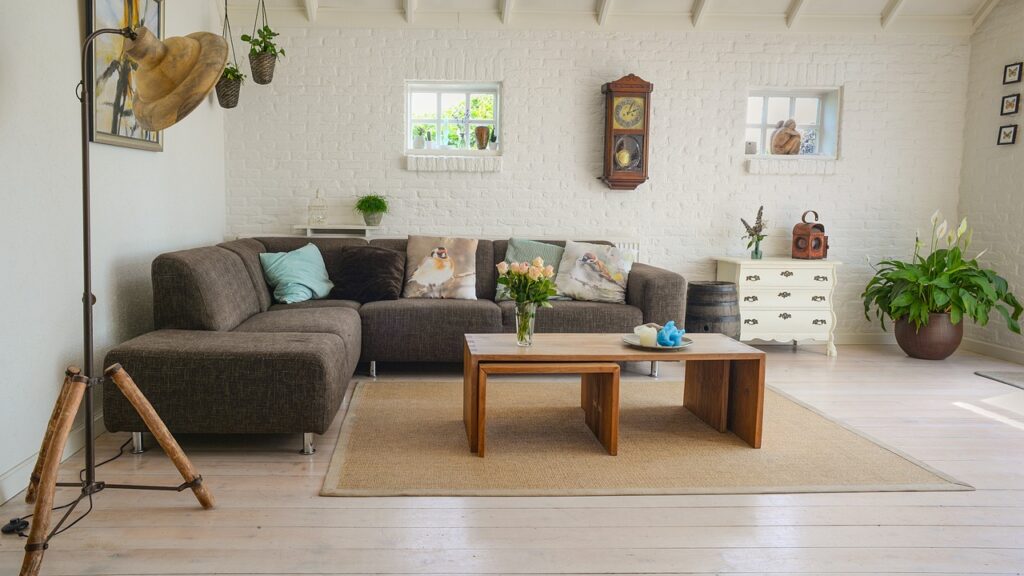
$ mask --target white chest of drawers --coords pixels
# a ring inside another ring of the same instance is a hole
[[[719,256],[717,260],[717,280],[731,282],[737,284],[741,319],[741,341],[760,340],[796,343],[801,340],[825,341],[829,357],[837,355],[834,339],[836,316],[834,312],[833,300],[838,262],[831,260],[803,260],[787,258],[769,258],[757,260]]]

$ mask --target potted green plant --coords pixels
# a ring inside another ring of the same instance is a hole
[[[271,29],[268,24],[257,28],[255,37],[247,34],[240,35],[242,40],[250,44],[249,60],[254,83],[263,85],[268,84],[272,81],[276,62],[279,56],[285,56],[285,50],[277,46],[273,39],[280,35]]]
[[[218,100],[220,106],[226,109],[234,108],[238,103],[240,92],[240,86],[243,84],[246,77],[234,64],[230,63],[224,67],[222,75],[215,88]]]
[[[497,147],[497,140],[496,131],[492,129],[490,136],[489,142],[487,146],[489,150],[495,150]]]
[[[756,260],[762,259],[763,255],[760,248],[760,244],[766,236],[764,232],[767,226],[767,222],[763,217],[763,205],[759,207],[754,225],[750,225],[745,219],[741,218],[741,222],[745,227],[747,234],[741,238],[748,240],[747,247],[749,249],[753,248],[751,255],[751,259]]]
[[[389,211],[389,206],[385,197],[378,195],[371,194],[359,197],[355,205],[355,209],[362,214],[365,223],[369,226],[379,226],[383,215]]]
[[[421,149],[425,148],[425,141],[426,129],[422,126],[417,126],[414,128],[413,149]]]
[[[966,254],[971,242],[972,233],[965,217],[956,230],[948,231],[947,223],[937,211],[931,218],[932,230],[928,254],[922,254],[923,244],[916,238],[913,258],[909,262],[894,259],[884,260],[875,266],[875,274],[862,293],[865,315],[869,321],[872,308],[884,331],[886,315],[894,321],[897,342],[907,355],[916,358],[939,360],[946,358],[958,348],[963,336],[963,319],[968,318],[983,326],[987,324],[993,310],[1003,317],[1010,331],[1021,334],[1019,320],[1022,313],[1022,306],[1009,288],[1006,280],[991,269],[983,268],[978,261],[985,251],[969,259]]]

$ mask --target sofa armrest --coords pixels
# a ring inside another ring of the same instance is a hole
[[[644,322],[652,322],[663,324],[670,320],[675,320],[678,324],[683,322],[685,290],[685,280],[680,274],[645,264],[637,263],[632,266],[627,282],[626,299],[628,304],[638,307],[642,310]]]

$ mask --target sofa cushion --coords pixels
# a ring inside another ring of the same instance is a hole
[[[298,303],[290,304],[274,304],[270,306],[269,311],[299,309],[337,308],[347,308],[355,310],[359,310],[362,305],[358,302],[347,300],[323,299],[321,300],[310,300]]]
[[[332,283],[337,284],[337,279],[331,275],[333,270],[338,270],[338,260],[341,256],[344,248],[351,246],[367,246],[367,240],[360,238],[344,238],[318,237],[275,236],[271,237],[259,237],[255,239],[265,246],[265,251],[274,252],[289,252],[311,243],[319,248]]]
[[[410,236],[407,245],[407,255],[403,296],[407,298],[476,299],[476,252],[478,240],[470,238],[419,236]]]
[[[152,264],[152,274],[155,327],[159,329],[210,330],[230,330],[261,309],[250,277],[241,259],[234,252],[215,246],[210,246],[163,254],[157,257]]]
[[[530,263],[537,257],[541,258],[545,265],[551,265],[556,274],[565,248],[554,244],[517,238],[511,238],[508,242],[508,247],[504,257],[504,262],[510,264],[514,262],[525,262]],[[497,284],[495,301],[512,300],[505,285]],[[550,298],[556,300],[560,299],[567,300],[567,296],[556,295]]]
[[[476,259],[476,295],[478,299],[495,300],[496,275],[494,253],[494,241],[481,239],[477,242]],[[378,246],[406,253],[408,241],[403,239],[376,239],[370,240],[370,246]]]
[[[291,252],[269,253],[261,253],[260,257],[267,283],[273,287],[274,300],[281,303],[295,303],[315,299],[325,298],[334,287],[328,276],[326,267],[319,249],[314,244],[308,244]]]
[[[566,246],[555,282],[558,292],[577,300],[625,304],[626,300],[626,288],[632,260],[616,248],[603,245],[569,241]]]
[[[330,296],[337,299],[352,300],[364,303],[385,300],[395,300],[399,298],[403,287],[406,257],[404,253],[377,246],[351,246],[343,248],[337,263],[338,269],[328,270],[335,284]]]
[[[631,305],[577,301],[552,301],[552,308],[538,308],[535,324],[535,331],[543,333],[632,333],[634,327],[643,323],[643,313],[640,308]],[[503,331],[507,333],[515,331],[515,303],[510,301],[499,302],[502,317]]]
[[[334,308],[273,310],[256,314],[239,325],[234,331],[239,332],[282,333],[321,333],[338,335],[344,342],[345,348],[360,349],[361,325],[359,314],[355,310],[345,307],[332,307]]]
[[[501,311],[493,301],[484,300],[401,299],[393,301],[383,301],[364,304],[359,311],[362,321],[363,361],[458,362],[462,360],[464,333],[501,333]]]
[[[265,279],[259,257],[260,254],[266,252],[265,246],[260,242],[251,238],[247,238],[222,243],[217,246],[233,252],[241,259],[250,277],[259,303],[260,311],[266,311],[273,303],[270,291]]]

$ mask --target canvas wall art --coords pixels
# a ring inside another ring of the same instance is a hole
[[[97,38],[93,45],[88,81],[92,87],[92,126],[91,141],[154,151],[161,151],[163,147],[163,131],[152,131],[143,129],[134,117],[132,102],[134,91],[134,64],[125,53],[125,38],[114,34],[106,34]],[[92,31],[102,28],[146,27],[160,38],[164,39],[164,0],[87,0],[89,19],[88,28]]]

